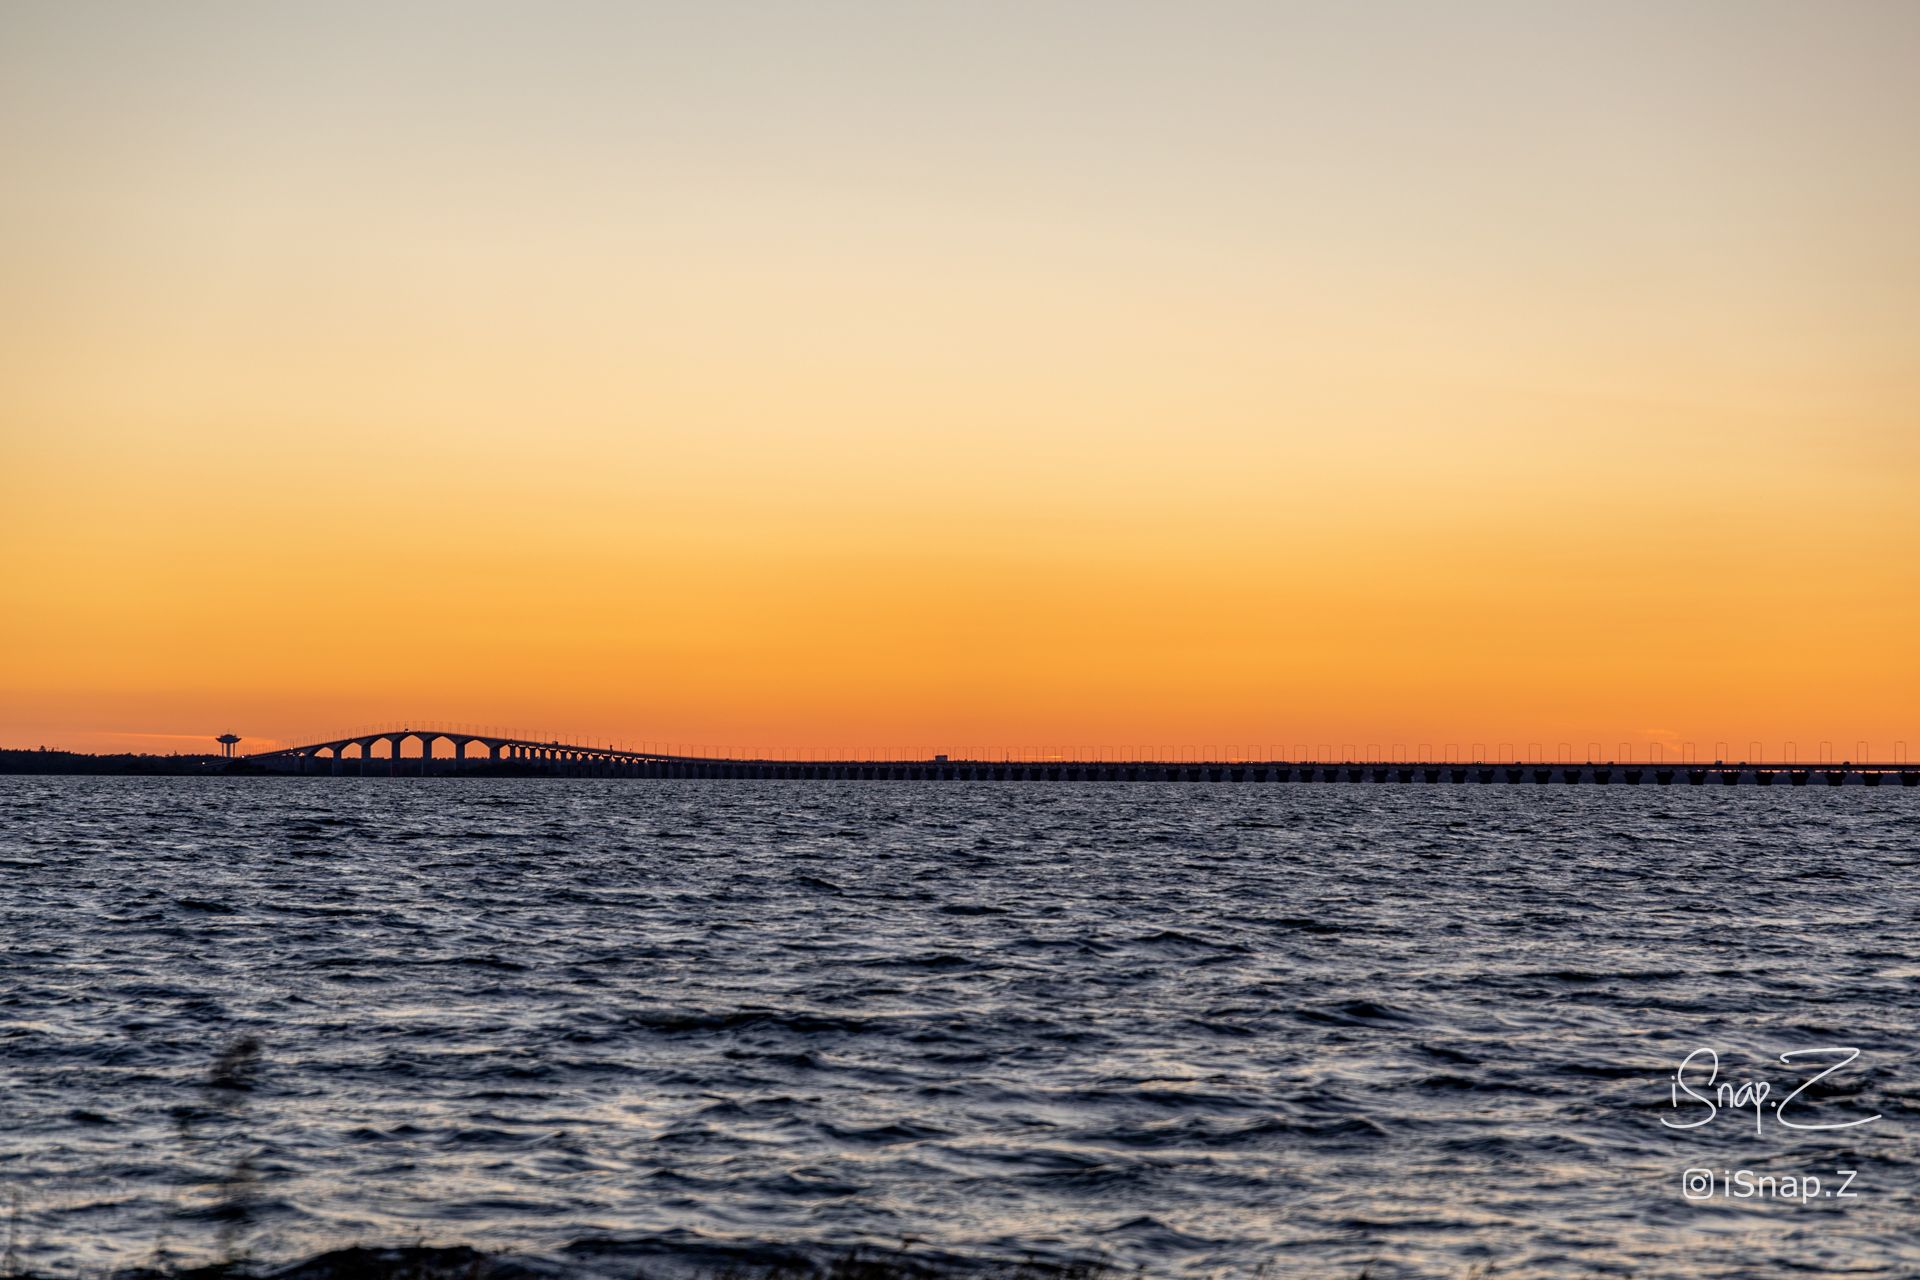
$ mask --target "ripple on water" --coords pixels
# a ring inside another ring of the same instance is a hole
[[[212,1258],[238,1241],[256,1258],[288,1258],[360,1240],[467,1240],[627,1276],[657,1263],[781,1261],[790,1247],[916,1238],[930,1257],[1107,1257],[1156,1275],[1454,1274],[1729,1276],[1920,1272],[1910,1207],[1920,1119],[1911,1010],[1920,985],[1920,794],[1881,791],[1138,786],[847,785],[196,779],[0,779],[0,1189],[20,1193],[21,1259],[42,1271],[144,1262],[160,1239],[179,1259]],[[1709,1043],[1750,1076],[1784,1048],[1861,1044],[1861,1068],[1807,1096],[1840,1113],[1888,1117],[1837,1142],[1663,1131],[1664,1078],[1689,1048]],[[1867,1193],[1844,1204],[1688,1206],[1670,1185],[1689,1164],[1803,1171],[1838,1161],[1861,1169]]]

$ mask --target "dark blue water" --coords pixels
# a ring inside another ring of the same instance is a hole
[[[16,1265],[51,1273],[237,1254],[271,1262],[357,1241],[465,1243],[582,1263],[615,1276],[713,1250],[874,1242],[971,1257],[1103,1257],[1159,1275],[1456,1276],[1920,1274],[1920,796],[1902,790],[1601,788],[0,779],[0,1193],[11,1196]],[[1783,1050],[1857,1047],[1861,1058],[1793,1102],[1679,1131],[1705,1109],[1671,1106],[1674,1069],[1696,1047],[1718,1052],[1722,1080],[1768,1079],[1775,1102],[1818,1068],[1780,1063]],[[1683,1198],[1687,1168],[1825,1179],[1817,1198]]]

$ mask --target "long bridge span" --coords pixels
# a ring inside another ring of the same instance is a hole
[[[1541,762],[1205,760],[1112,760],[860,759],[828,760],[745,759],[675,754],[454,730],[401,728],[252,753],[243,762],[276,773],[396,777],[490,774],[609,778],[876,781],[1110,782],[1599,785],[1920,786],[1920,766],[1906,762],[1854,763],[1749,762],[1677,763],[1615,761]],[[419,742],[419,756],[402,756],[408,740]],[[451,757],[433,754],[442,741],[451,747]]]

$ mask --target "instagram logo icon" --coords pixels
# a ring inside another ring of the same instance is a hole
[[[1689,1168],[1682,1173],[1682,1192],[1684,1199],[1699,1200],[1712,1198],[1715,1188],[1715,1182],[1713,1170],[1705,1168]]]

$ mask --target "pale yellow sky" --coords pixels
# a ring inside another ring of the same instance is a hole
[[[1913,498],[1920,492],[1920,8],[1910,4],[790,5],[11,4],[0,18],[0,526],[0,744],[136,745],[136,734],[236,731],[264,740],[406,717],[565,727],[615,738],[804,749],[1150,743],[1836,741],[1919,739]]]

